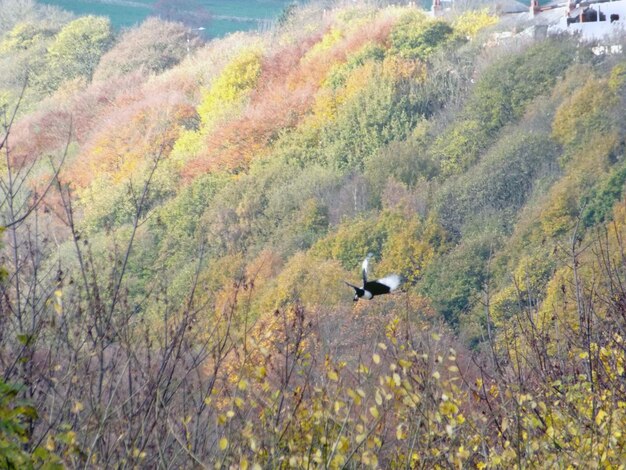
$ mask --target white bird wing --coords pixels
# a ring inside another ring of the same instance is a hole
[[[397,289],[400,285],[402,281],[401,277],[397,274],[393,274],[377,280],[376,282],[377,282],[386,286],[389,287],[390,291],[393,291]]]
[[[363,285],[364,283],[364,286],[367,281],[367,277],[368,269],[369,259],[371,256],[371,254],[368,254],[362,263],[362,269]]]

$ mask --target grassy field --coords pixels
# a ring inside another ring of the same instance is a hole
[[[230,32],[255,29],[263,26],[263,22],[271,21],[277,17],[286,5],[293,2],[291,0],[201,0],[201,4],[214,16],[209,24],[205,25],[207,37],[215,37],[222,36]],[[129,27],[141,22],[153,13],[152,6],[156,0],[46,0],[41,3],[54,5],[79,15],[95,14],[109,17],[116,28]]]

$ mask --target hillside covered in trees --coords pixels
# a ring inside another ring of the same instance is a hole
[[[535,39],[527,33],[495,41],[506,21],[487,9],[456,9],[437,19],[412,6],[382,6],[364,1],[288,8],[273,31],[235,34],[205,44],[184,25],[151,18],[134,28],[116,34],[105,17],[78,17],[24,0],[0,0],[1,212],[3,231],[0,313],[0,468],[576,468],[619,468],[626,459],[626,263],[625,57],[596,55],[569,37]],[[359,283],[361,260],[372,252],[373,278],[396,272],[405,279],[400,292],[357,303],[344,281]]]

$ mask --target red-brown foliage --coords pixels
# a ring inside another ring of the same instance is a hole
[[[50,154],[63,147],[68,140],[72,126],[72,118],[71,113],[63,109],[52,109],[31,114],[16,124],[12,129],[11,135],[8,141],[13,168],[19,168],[30,164],[45,153]]]
[[[122,100],[135,94],[143,79],[139,74],[133,74],[113,80],[92,84],[84,90],[73,95],[69,99],[61,94],[54,96],[43,105],[39,111],[29,114],[13,126],[11,136],[11,153],[14,164],[18,166],[29,164],[44,155],[62,151],[71,135],[71,140],[83,144],[99,126],[101,115],[107,112],[115,100]]]

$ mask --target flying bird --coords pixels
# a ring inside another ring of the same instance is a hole
[[[368,281],[367,275],[369,260],[373,255],[368,254],[362,263],[363,287],[358,287],[345,281],[346,284],[354,289],[355,293],[353,301],[357,301],[361,298],[368,300],[370,300],[375,296],[390,293],[397,289],[401,283],[401,277],[396,274],[392,274],[378,280]]]

